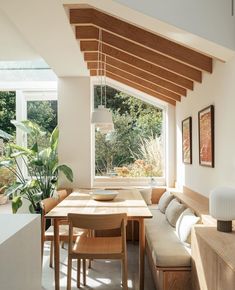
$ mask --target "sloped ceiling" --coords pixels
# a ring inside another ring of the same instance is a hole
[[[181,96],[187,96],[187,90],[193,90],[194,82],[202,83],[202,76],[203,72],[212,73],[212,58],[162,37],[149,31],[107,14],[93,8],[76,8],[72,7],[69,11],[70,21],[74,28],[76,37],[79,41],[81,51],[84,52],[84,57],[91,76],[103,74],[110,78],[123,83],[169,103],[175,105],[177,101],[181,101]]]

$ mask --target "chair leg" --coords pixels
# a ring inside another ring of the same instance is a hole
[[[54,245],[53,241],[51,241],[50,244],[50,260],[49,265],[52,269],[53,265],[53,259]]]
[[[67,271],[67,290],[71,290],[71,279],[72,265],[72,260],[69,256],[68,258],[68,262]]]
[[[92,265],[92,263],[91,265],[92,259],[89,259],[88,268],[90,269]]]
[[[86,286],[86,259],[83,259],[83,285]]]
[[[81,261],[80,259],[77,259],[77,288],[80,288],[80,275]]]
[[[127,274],[127,261],[126,257],[122,259],[122,285],[124,290],[128,290],[127,281],[127,277],[128,279]]]

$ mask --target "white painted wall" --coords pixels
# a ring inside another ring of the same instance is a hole
[[[20,290],[24,290],[28,289],[33,290],[37,290],[41,289],[41,234],[40,230],[41,226],[41,219],[39,215],[25,214],[19,215],[5,214],[1,214],[0,217],[0,280],[0,290],[6,290],[15,289]]]
[[[59,78],[58,83],[58,123],[60,135],[59,140],[59,159],[60,164],[66,164],[73,169],[74,177],[73,188],[80,187],[91,187],[93,178],[92,161],[92,140],[91,136],[92,132],[91,127],[91,108],[90,77],[65,77],[63,78]],[[72,186],[64,178],[60,178],[60,186]]]
[[[235,50],[235,16],[232,16],[232,0],[173,0],[147,0],[143,1],[137,0],[115,0],[115,1],[128,6],[145,14],[170,24],[199,36],[231,49]]]
[[[166,151],[166,163],[165,161],[166,169],[166,183],[167,187],[173,187],[175,186],[176,176],[176,146],[175,129],[176,125],[175,124],[175,106],[169,104],[167,107],[166,114],[166,147],[165,145]]]
[[[214,71],[212,75],[204,75],[203,85],[196,85],[194,91],[189,94],[187,98],[183,99],[181,103],[177,104],[176,110],[177,138],[177,181],[179,185],[185,185],[205,195],[209,194],[210,190],[219,185],[235,186],[235,131],[234,127],[235,121],[235,57],[226,64],[219,62],[215,62],[214,67]],[[211,104],[215,105],[215,168],[210,168],[199,166],[198,131],[198,111]],[[181,125],[181,121],[189,116],[192,116],[193,144],[193,165],[186,165],[182,164],[182,154]]]

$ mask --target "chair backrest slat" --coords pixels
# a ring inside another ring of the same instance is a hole
[[[126,213],[112,214],[74,214],[70,213],[72,214],[68,214],[68,219],[73,228],[74,227],[75,227],[83,229],[100,230],[105,230],[121,228],[123,220],[126,225],[126,221],[127,217]]]

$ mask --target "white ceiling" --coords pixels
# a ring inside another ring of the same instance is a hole
[[[59,0],[11,0],[1,0],[0,4],[0,8],[4,11],[15,26],[27,41],[27,42],[39,56],[45,60],[58,76],[69,76],[88,75],[88,71],[81,52],[80,53],[79,45],[74,36],[74,33],[69,22],[63,6]]]
[[[40,57],[30,46],[23,37],[6,15],[1,9],[0,12],[0,61],[28,60],[32,60]]]
[[[211,42],[207,40],[152,17],[148,16],[114,1],[110,0],[18,0],[0,0],[0,60],[15,60],[43,58],[54,71],[57,76],[71,76],[88,75],[88,71],[79,48],[79,44],[74,36],[74,32],[70,24],[63,4],[89,4],[115,16],[119,17],[132,23],[143,27],[189,47],[195,49],[222,60],[228,60],[234,52],[226,48]]]
[[[146,0],[142,1],[130,0],[115,0],[115,2],[125,5],[142,13],[150,16],[156,19],[160,20],[204,38],[231,49],[235,51],[235,16],[232,16],[232,2],[233,0],[191,0]],[[234,10],[233,14],[235,14]]]

